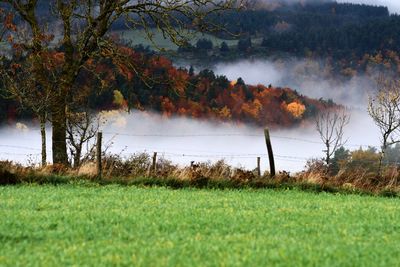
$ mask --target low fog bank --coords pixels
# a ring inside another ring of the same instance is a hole
[[[141,112],[123,113],[115,111],[107,113],[108,123],[103,126],[104,138],[104,147],[109,147],[108,152],[118,154],[124,157],[128,157],[134,153],[145,152],[151,154],[156,151],[161,156],[183,165],[189,165],[191,161],[200,162],[224,159],[228,163],[234,166],[242,166],[250,170],[255,168],[257,155],[262,157],[262,171],[266,170],[268,166],[268,161],[262,128],[255,128],[243,125],[202,121],[179,117],[167,118],[161,115]],[[296,60],[284,63],[272,63],[268,61],[242,61],[232,64],[218,64],[213,70],[218,74],[225,75],[230,79],[234,80],[241,76],[248,84],[262,84],[294,88],[304,95],[316,98],[332,99],[336,102],[348,106],[351,114],[350,124],[345,128],[346,148],[354,150],[362,147],[379,146],[379,131],[368,115],[366,107],[368,92],[374,88],[366,77],[357,77],[345,82],[336,81],[332,79],[324,79],[324,74],[316,62]],[[272,131],[271,134],[277,169],[295,172],[303,170],[307,160],[311,158],[322,158],[325,147],[321,142],[314,126],[306,127]],[[38,126],[26,126],[22,123],[15,126],[0,129],[0,160],[14,160],[24,164],[39,163],[41,142],[40,133]],[[51,148],[51,131],[48,131],[48,148]],[[48,149],[48,158],[51,159],[51,149]]]
[[[293,89],[308,97],[329,99],[349,107],[361,109],[365,108],[370,92],[374,89],[374,85],[371,80],[363,76],[358,76],[346,81],[341,81],[333,77],[326,77],[325,69],[321,69],[319,62],[307,60],[291,60],[274,62],[266,60],[258,60],[252,61],[246,60],[228,64],[224,63],[217,64],[213,69],[217,75],[224,75],[231,80],[235,80],[239,77],[243,78],[246,83],[255,85],[258,84],[271,85],[279,87],[288,87]]]
[[[151,154],[155,152],[167,159],[183,165],[190,165],[191,161],[200,162],[224,159],[233,166],[242,166],[248,169],[254,169],[256,165],[256,157],[261,156],[262,170],[268,169],[268,160],[266,156],[266,147],[262,129],[225,123],[213,123],[183,118],[166,118],[160,115],[139,112],[131,113],[115,113],[103,128],[104,136],[104,147],[109,147],[108,151],[126,157],[134,153],[145,152]],[[271,137],[276,160],[277,169],[295,172],[303,170],[307,159],[323,157],[323,147],[314,128],[271,131]],[[0,130],[1,141],[0,146],[0,159],[14,160],[24,164],[40,163],[40,140],[39,129],[36,127],[20,128],[4,128]],[[360,146],[379,145],[379,135],[371,120],[365,117],[362,111],[354,109],[351,122],[346,131],[348,139],[347,148],[356,149]],[[48,131],[48,139],[51,140],[50,131]],[[51,159],[51,151],[49,150],[48,154]]]
[[[9,160],[17,162],[26,165],[37,164],[41,162],[41,143],[40,130],[38,125],[34,125],[19,123],[17,123],[13,126],[4,126],[0,128],[0,160],[5,161]],[[50,133],[52,132],[48,129],[48,140],[51,140]],[[47,150],[47,154],[51,157],[51,150]],[[49,141],[46,146],[51,147],[51,143]]]
[[[274,62],[266,60],[245,61],[241,61],[231,64],[218,64],[213,68],[216,74],[227,76],[229,79],[234,80],[240,77],[248,84],[260,84],[291,88],[306,96],[316,98],[331,99],[337,103],[346,106],[351,116],[350,123],[345,129],[345,139],[349,139],[344,147],[351,150],[371,146],[379,147],[380,135],[379,130],[369,116],[367,111],[368,97],[376,89],[376,85],[368,78],[364,76],[356,76],[347,80],[337,78],[329,76],[317,61],[292,59],[285,61],[278,61]],[[290,155],[294,157],[319,158],[323,157],[324,145],[297,141],[290,142],[281,140],[275,140],[275,148],[277,154]],[[314,126],[307,129],[295,129],[279,131],[274,134],[277,136],[286,136],[320,142]],[[298,163],[292,163],[289,167],[298,170],[302,165]],[[280,166],[289,166],[288,162],[282,161]]]

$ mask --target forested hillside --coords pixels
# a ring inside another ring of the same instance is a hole
[[[215,33],[220,37],[231,39],[237,38],[245,44],[239,49],[232,47],[233,53],[266,55],[270,55],[277,52],[284,52],[302,56],[314,53],[320,56],[327,56],[344,57],[352,55],[363,55],[367,53],[372,53],[382,50],[389,50],[400,51],[400,15],[390,15],[386,7],[331,2],[325,3],[312,3],[285,4],[275,5],[273,9],[257,5],[245,9],[239,12],[235,11],[227,11],[222,15],[215,15],[210,18],[226,27],[226,31]],[[192,47],[195,51],[197,47]]]
[[[260,126],[283,127],[290,127],[312,118],[320,111],[328,108],[335,107],[334,102],[310,99],[289,88],[276,88],[271,85],[248,85],[240,78],[236,81],[230,81],[224,76],[217,76],[210,70],[203,70],[195,74],[192,69],[175,68],[171,61],[164,57],[148,52],[138,52],[128,47],[119,47],[128,59],[129,64],[123,64],[106,60],[88,63],[95,69],[95,73],[89,72],[83,72],[78,79],[79,83],[74,90],[77,96],[85,90],[91,93],[87,107],[93,110],[116,109],[122,108],[129,109],[135,108],[143,110],[159,112],[167,116],[179,115],[195,118],[255,124]],[[15,101],[4,99],[0,106],[3,121],[19,118],[23,115],[28,119],[32,116],[28,113],[20,113],[20,108]],[[8,66],[17,72],[21,70],[14,66]],[[59,57],[59,53],[55,53],[51,56]],[[3,95],[8,94],[3,90]]]
[[[273,5],[266,5],[256,1],[249,4],[239,11],[224,11],[219,14],[210,15],[209,19],[219,24],[225,25],[225,31],[215,31],[211,33],[220,40],[227,40],[216,45],[211,41],[204,38],[179,48],[176,55],[183,57],[187,62],[195,64],[197,59],[205,60],[210,64],[226,59],[242,58],[248,56],[252,58],[273,57],[278,60],[292,56],[320,59],[315,66],[323,79],[333,79],[337,76],[351,78],[359,74],[369,74],[378,70],[399,73],[400,16],[390,15],[387,8],[354,4],[341,4],[330,1],[302,1],[290,4],[286,1],[278,1]],[[144,48],[146,44],[134,48],[126,39],[120,48],[130,60],[126,65],[107,60],[86,63],[99,75],[83,71],[74,91],[90,91],[91,96],[86,106],[95,110],[124,107],[161,112],[167,116],[178,115],[219,120],[251,123],[259,125],[292,126],[312,117],[320,110],[334,104],[328,101],[310,99],[297,93],[294,88],[277,88],[272,85],[248,85],[242,78],[231,82],[224,76],[217,76],[210,70],[204,69],[197,73],[190,69],[175,67],[171,61],[159,53]],[[2,121],[18,118],[31,118],[29,111],[21,109],[15,102],[7,98],[6,88],[2,88],[4,97],[0,104]],[[117,21],[113,26],[113,32],[108,38],[114,38],[112,34],[127,30],[126,24]],[[62,58],[63,47],[54,48],[53,54]],[[45,15],[49,10],[42,0],[40,7],[41,14]],[[237,45],[232,45],[233,41],[237,41]]]
[[[218,25],[222,25],[223,30],[213,30],[212,34],[227,40],[253,39],[253,43],[249,42],[240,52],[256,52],[268,54],[274,52],[285,52],[303,55],[313,52],[323,56],[330,55],[345,57],[352,54],[362,55],[366,53],[372,53],[382,50],[391,50],[400,51],[400,15],[390,15],[387,7],[346,3],[338,3],[330,0],[324,1],[288,1],[284,0],[268,1],[257,1],[246,1],[240,10],[226,10],[208,15],[208,19]],[[38,6],[38,14],[44,17],[51,11],[51,7],[55,1],[48,1],[40,0]],[[121,19],[113,23],[112,29],[117,32],[123,30],[132,30],[125,21]],[[187,19],[187,26],[189,29],[194,22]],[[193,45],[189,38],[188,45]],[[255,38],[262,42],[254,42]],[[16,22],[20,21],[17,16]],[[138,26],[137,30],[142,29]]]

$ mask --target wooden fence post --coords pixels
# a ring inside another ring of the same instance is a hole
[[[261,173],[260,162],[261,158],[259,157],[257,157],[257,173],[258,177],[261,177]]]
[[[272,179],[275,175],[275,166],[273,153],[270,136],[268,128],[265,128],[264,132],[267,149],[268,153],[270,169],[270,175]]]
[[[157,161],[157,152],[154,152],[153,156],[152,169],[153,175],[156,175],[157,167],[156,163]]]
[[[97,176],[100,180],[102,176],[102,140],[102,132],[98,132],[97,135],[96,153],[97,167]]]

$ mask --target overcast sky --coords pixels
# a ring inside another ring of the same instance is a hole
[[[342,2],[361,3],[373,5],[377,5],[386,6],[388,7],[390,12],[393,13],[400,13],[400,0],[337,0],[337,2]]]

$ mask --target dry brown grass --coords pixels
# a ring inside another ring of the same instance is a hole
[[[136,154],[125,160],[115,155],[106,157],[103,166],[104,166],[103,173],[106,177],[144,177],[167,178],[174,178],[183,181],[202,181],[207,180],[216,181],[231,180],[243,182],[245,183],[254,180],[256,176],[254,172],[245,170],[240,168],[234,168],[227,164],[224,160],[220,160],[214,163],[208,162],[192,162],[190,166],[181,167],[162,157],[157,160],[156,171],[152,170],[152,160],[150,155],[143,153],[141,154]]]
[[[357,164],[358,162],[351,161],[351,162],[341,162],[339,172],[335,175],[330,175],[327,168],[322,161],[314,160],[308,163],[305,170],[296,176],[296,182],[304,182],[322,185],[332,186],[337,188],[350,189],[356,189],[375,193],[384,190],[400,191],[400,172],[398,166],[384,166],[383,171],[381,176],[378,176],[378,168],[376,163],[369,163],[361,162],[361,164]]]
[[[93,177],[97,176],[97,167],[95,162],[86,162],[80,166],[77,171],[77,175],[80,176],[85,176],[93,178]]]
[[[349,164],[341,163],[339,173],[330,176],[325,164],[319,160],[310,160],[303,172],[291,175],[287,172],[279,172],[272,180],[267,172],[260,177],[257,176],[256,172],[230,166],[223,159],[214,163],[208,162],[192,162],[190,166],[181,167],[162,157],[157,160],[156,171],[152,170],[152,159],[150,155],[142,153],[124,159],[117,155],[107,155],[103,162],[103,180],[107,182],[120,181],[129,182],[139,178],[164,180],[173,179],[190,184],[199,185],[217,182],[226,182],[241,186],[263,184],[271,182],[277,185],[282,184],[290,184],[295,185],[305,184],[342,189],[349,191],[364,191],[378,193],[383,191],[400,192],[400,169],[396,166],[385,166],[380,177],[376,175],[376,165],[372,164],[367,166],[362,164],[358,165],[353,162]],[[26,167],[4,160],[0,165],[0,184],[15,184],[23,181],[32,182],[36,181],[34,177],[41,177],[39,182],[43,181],[43,177],[52,176],[80,177],[92,180],[97,177],[95,162],[87,162],[78,169],[73,169],[57,164],[47,166],[43,168]]]
[[[63,175],[68,174],[71,170],[71,169],[61,164],[51,164],[41,168],[37,169],[36,171],[40,174],[45,175],[49,175],[54,174]]]
[[[180,180],[187,180],[194,181],[203,179],[216,180],[224,180],[228,179],[233,175],[233,171],[231,167],[222,160],[213,163],[208,162],[198,163],[192,162],[191,166],[189,166],[182,168],[176,168],[172,174],[172,177],[176,177]]]

